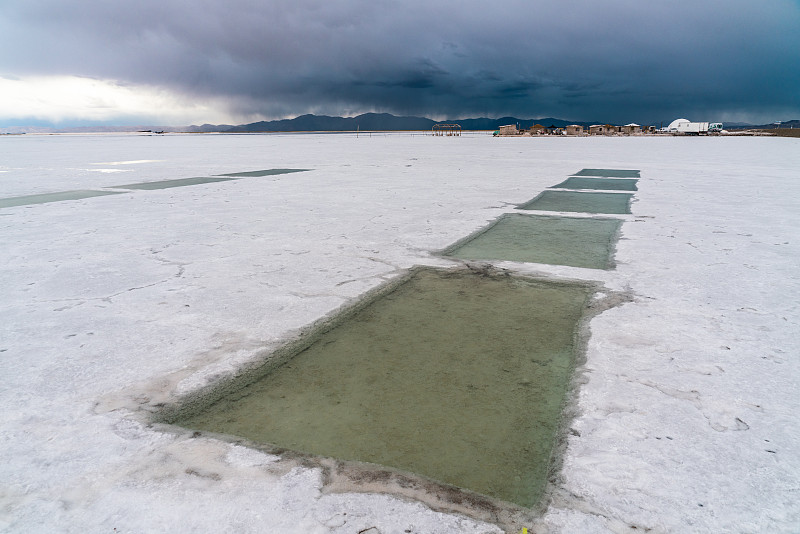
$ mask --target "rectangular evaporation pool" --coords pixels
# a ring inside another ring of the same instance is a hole
[[[604,178],[594,178],[574,177],[568,178],[559,184],[551,187],[555,188],[570,189],[609,190],[630,191],[637,191],[636,184],[638,180],[634,179]]]
[[[542,496],[577,350],[577,332],[594,289],[589,285],[416,268],[408,279],[331,326],[320,328],[310,344],[282,365],[251,384],[219,400],[196,415],[173,422],[187,428],[244,437],[253,441],[326,457],[389,466],[525,507],[536,505]]]
[[[530,201],[519,206],[518,209],[527,210],[612,214],[630,214],[630,203],[632,194],[624,193],[602,193],[546,190]]]
[[[309,169],[272,169],[268,170],[262,170],[218,175],[213,177],[199,177],[137,183],[114,186],[109,187],[111,188],[143,190],[155,190],[196,185],[218,182],[230,181],[246,177],[256,177],[267,176],[307,171]]]
[[[506,214],[486,228],[445,250],[443,255],[466,260],[499,260],[540,263],[599,269],[611,269],[614,244],[622,221],[617,219],[595,218],[577,218],[511,214]]]
[[[217,176],[236,177],[240,178],[243,177],[257,177],[268,176],[292,173],[309,171],[311,169],[270,169],[266,170],[262,170],[243,172],[223,174]]]
[[[82,190],[69,191],[30,195],[0,199],[0,208],[37,204],[70,200],[78,200],[92,197],[121,194],[121,192]]]
[[[607,177],[630,178],[640,178],[640,170],[610,169],[582,169],[582,170],[574,174],[574,176],[594,176]]]
[[[196,185],[234,180],[234,178],[208,177],[197,177],[193,178],[176,179],[159,181],[137,183],[113,186],[110,188],[141,190],[156,190]]]

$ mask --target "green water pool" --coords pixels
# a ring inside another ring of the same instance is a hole
[[[593,289],[589,285],[418,268],[405,282],[319,334],[309,346],[255,382],[228,395],[196,415],[174,421],[183,427],[243,437],[249,440],[324,457],[388,466],[529,508],[538,502],[544,489],[566,395],[577,352],[577,332]]]
[[[606,218],[579,218],[514,214],[507,214],[474,235],[444,251],[444,255],[465,260],[499,260],[540,263],[600,269],[609,269],[613,267],[613,251],[622,220]]]

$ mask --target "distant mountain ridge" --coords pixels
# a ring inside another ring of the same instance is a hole
[[[525,130],[536,124],[560,127],[570,124],[591,125],[597,122],[573,122],[555,118],[521,119],[515,117],[460,119],[437,121],[422,117],[396,116],[386,113],[367,113],[353,117],[335,117],[309,114],[290,119],[257,122],[233,127],[223,131],[227,133],[267,132],[337,131],[418,131],[431,130],[435,124],[459,124],[463,130],[497,130],[501,125],[515,124]]]
[[[336,131],[420,131],[431,130],[434,124],[459,124],[463,130],[497,130],[500,126],[514,124],[521,129],[530,129],[535,123],[548,127],[553,126],[561,128],[574,123],[585,127],[593,125],[609,123],[604,121],[570,121],[551,117],[532,119],[521,119],[516,117],[452,119],[437,121],[423,117],[405,116],[396,116],[386,113],[367,113],[353,117],[337,117],[308,114],[291,119],[258,122],[213,130],[214,125],[191,126],[189,131],[219,131],[228,133]],[[792,120],[779,123],[756,125],[740,123],[731,123],[730,128],[741,129],[800,128],[800,120]]]
[[[762,125],[752,125],[748,128],[757,129],[787,129],[785,128],[795,129],[800,128],[800,120],[793,120],[773,123]]]
[[[497,130],[500,126],[514,124],[523,129],[528,129],[535,124],[540,124],[546,127],[554,126],[559,128],[571,124],[577,124],[586,127],[596,124],[607,124],[602,121],[569,121],[550,117],[534,119],[520,119],[515,117],[452,119],[437,121],[424,117],[404,116],[396,116],[386,113],[366,113],[355,117],[338,117],[308,114],[289,119],[256,122],[237,126],[208,124],[185,126],[85,126],[66,128],[60,128],[41,126],[0,126],[0,134],[9,133],[71,133],[124,132],[160,133],[165,132],[211,133],[301,132],[325,131],[329,132],[358,131],[430,131],[435,124],[459,124],[463,130]],[[740,123],[724,123],[725,129],[800,129],[800,120],[793,120],[760,125]],[[660,124],[668,124],[669,120]]]
[[[295,118],[270,121],[262,121],[233,127],[224,131],[228,133],[245,132],[278,132],[301,131],[349,131],[404,130],[429,130],[437,122],[430,119],[417,117],[399,117],[388,114],[367,113],[354,117],[335,117],[323,115],[306,114]]]

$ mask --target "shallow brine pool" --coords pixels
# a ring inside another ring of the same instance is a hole
[[[630,178],[636,178],[640,177],[640,171],[633,169],[582,169],[582,170],[574,174],[574,176],[594,176],[607,177]]]
[[[552,187],[557,188],[583,190],[602,190],[625,191],[637,191],[637,179],[613,178],[603,178],[577,177],[573,176],[568,178],[564,181]]]
[[[512,214],[506,214],[481,231],[444,251],[445,256],[469,260],[499,260],[540,263],[600,269],[609,269],[613,267],[613,250],[622,220],[606,218],[581,218]]]
[[[605,193],[546,190],[532,200],[519,206],[518,209],[529,210],[585,213],[608,214],[630,214],[630,205],[632,194],[626,193]]]
[[[252,441],[320,456],[392,467],[525,507],[536,505],[544,488],[577,349],[578,330],[594,288],[584,284],[416,268],[405,282],[316,334],[309,346],[258,380],[211,405],[198,414],[174,422],[188,428],[244,437]]]

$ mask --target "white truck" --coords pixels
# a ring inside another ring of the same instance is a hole
[[[679,133],[693,135],[707,134],[709,130],[709,122],[692,122],[686,119],[675,119],[666,129],[666,131],[672,133]]]

